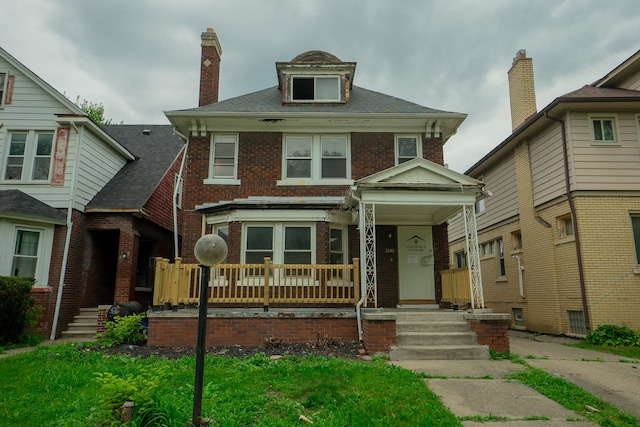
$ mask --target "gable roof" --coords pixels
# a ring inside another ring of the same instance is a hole
[[[505,153],[509,152],[521,139],[538,131],[544,127],[552,120],[547,117],[557,117],[568,109],[589,111],[594,108],[595,103],[599,109],[616,109],[623,103],[630,108],[640,109],[640,90],[623,89],[609,86],[629,78],[631,72],[640,73],[640,50],[606,76],[596,82],[565,94],[555,99],[540,111],[529,118],[517,128],[504,140],[467,170],[464,174],[477,175],[487,169]]]
[[[37,219],[45,219],[56,224],[64,224],[66,221],[66,215],[60,210],[52,207],[28,195],[17,189],[0,190],[0,215],[3,216],[28,218]]]
[[[136,156],[135,160],[128,162],[116,175],[91,201],[87,206],[87,211],[122,210],[139,210],[145,205],[181,151],[184,145],[182,140],[173,132],[172,126],[168,125],[102,125],[103,129]]]
[[[133,155],[117,142],[103,131],[90,117],[87,113],[37,75],[6,51],[0,47],[0,57],[1,57],[41,88],[48,94],[72,113],[57,114],[58,121],[62,124],[71,123],[84,124],[103,139],[108,144],[127,159],[133,159]]]

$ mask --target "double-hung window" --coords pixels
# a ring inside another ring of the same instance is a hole
[[[590,116],[592,144],[617,144],[616,131],[616,124],[615,117],[610,117]]]
[[[496,241],[497,257],[497,268],[498,276],[501,277],[506,276],[505,257],[504,244],[501,238]]]
[[[40,231],[25,229],[17,229],[11,272],[12,276],[35,278],[38,260],[38,252],[40,237]]]
[[[211,148],[210,165],[209,178],[205,180],[205,184],[229,184],[236,185],[240,183],[237,179],[238,159],[238,134],[229,134],[227,135],[215,135],[212,137]]]
[[[631,216],[632,230],[635,246],[636,260],[638,265],[640,266],[640,214]]]
[[[8,138],[8,147],[4,170],[4,180],[9,181],[27,182],[40,181],[50,181],[52,159],[54,135],[53,131],[10,131]]]
[[[396,163],[397,165],[418,157],[422,157],[421,152],[421,145],[420,138],[416,135],[396,135],[395,140],[395,147]]]
[[[288,181],[299,184],[301,180],[307,182],[315,181],[319,184],[333,184],[332,180],[337,184],[345,184],[350,175],[350,166],[349,143],[347,135],[286,135],[284,139],[284,152],[283,179],[279,184],[284,184]]]
[[[269,257],[275,264],[311,264],[315,262],[315,229],[312,225],[298,224],[277,223],[266,225],[245,225],[244,262],[250,264],[262,264],[265,257]]]
[[[294,76],[292,79],[292,101],[313,102],[339,102],[341,98],[340,89],[340,76]]]

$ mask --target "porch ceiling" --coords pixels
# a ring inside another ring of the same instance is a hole
[[[399,224],[414,225],[434,225],[441,224],[461,211],[461,206],[423,205],[393,204],[376,204],[375,208],[376,224],[385,225],[395,225]]]

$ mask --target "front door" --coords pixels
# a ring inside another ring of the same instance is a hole
[[[399,294],[400,304],[420,304],[435,303],[434,264],[434,256],[432,236],[432,228],[428,226],[398,226],[398,258],[399,280]]]

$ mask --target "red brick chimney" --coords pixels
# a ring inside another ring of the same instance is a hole
[[[199,100],[199,106],[202,106],[218,102],[219,82],[220,65],[222,50],[215,31],[211,28],[207,28],[207,31],[202,33],[202,43],[200,85]]]
[[[509,88],[510,94],[510,103],[512,122],[512,130],[516,129],[529,118],[537,112],[534,81],[533,63],[531,58],[527,58],[525,49],[521,49],[517,53],[511,68],[508,73]]]

